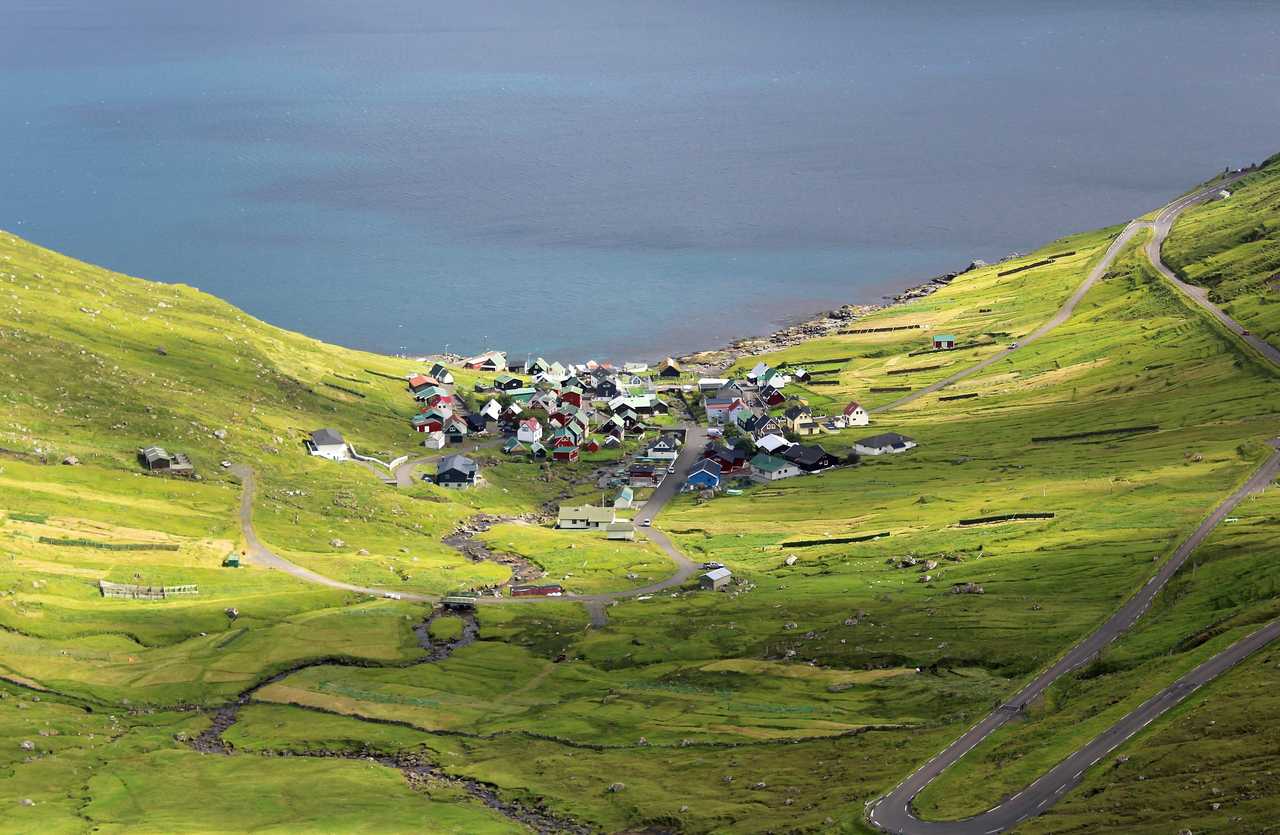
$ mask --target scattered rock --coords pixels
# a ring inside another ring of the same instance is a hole
[[[213,436],[218,439],[221,440],[225,439],[227,435],[227,431],[223,429],[213,430]]]
[[[767,784],[763,781],[759,781],[754,784],[752,788],[756,790],[761,790],[767,788]]]
[[[972,582],[958,583],[952,586],[951,591],[952,594],[975,594],[980,595],[985,594],[984,588],[979,584]]]
[[[791,566],[795,565],[797,561],[797,556],[791,555],[784,560],[784,564],[787,566]]]
[[[357,555],[364,556],[369,555],[369,550],[362,548],[357,551]]]
[[[346,543],[341,538],[335,538],[330,541],[330,546],[334,548],[341,548],[345,547]]]
[[[230,620],[235,620],[239,615],[238,609],[234,607],[230,607],[224,610],[226,615]]]
[[[20,805],[26,807],[30,807],[35,805],[33,800],[29,798],[24,798],[20,801]]]
[[[25,740],[20,743],[20,749],[26,751],[31,751],[35,750],[35,743],[29,740]]]
[[[918,582],[923,583],[927,583],[932,582],[933,578],[931,574],[925,574],[920,577]]]
[[[76,456],[72,455],[67,455],[62,461],[62,465],[72,466],[76,466],[80,464],[80,460]]]
[[[620,782],[615,782],[610,785],[607,790],[610,793],[618,793],[622,791],[626,788],[625,784]]]

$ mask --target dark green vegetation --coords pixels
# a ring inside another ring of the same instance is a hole
[[[657,522],[692,559],[724,561],[742,581],[719,594],[685,588],[608,607],[608,626],[592,628],[586,609],[567,600],[479,608],[479,640],[429,664],[414,632],[427,607],[320,588],[262,568],[221,568],[226,553],[240,550],[239,487],[218,462],[252,462],[260,477],[257,533],[275,551],[324,575],[393,590],[445,592],[506,578],[503,565],[466,560],[439,540],[472,514],[519,515],[562,495],[590,496],[589,468],[545,468],[479,452],[490,487],[453,493],[422,484],[398,491],[361,466],[308,459],[298,445],[304,431],[329,424],[384,461],[413,450],[401,377],[414,363],[338,349],[268,327],[194,290],[125,279],[0,235],[0,511],[0,673],[5,676],[0,829],[26,831],[263,829],[518,832],[524,825],[478,799],[485,792],[608,832],[657,827],[691,832],[864,831],[863,807],[1111,613],[1218,501],[1248,477],[1280,434],[1278,377],[1158,279],[1135,243],[1060,329],[957,385],[820,441],[841,453],[862,436],[895,430],[920,441],[917,450],[708,501],[679,497]],[[1243,504],[1167,588],[1136,629],[965,758],[918,801],[924,816],[950,817],[989,807],[1184,671],[1280,612],[1280,496],[1274,490]],[[1280,817],[1280,742],[1271,726],[1279,651],[1254,657],[1133,740],[1027,831],[1252,831]],[[820,367],[822,388],[792,387],[822,413],[856,399],[873,408],[888,403],[904,369],[917,389],[987,357],[1049,318],[1109,244],[1115,229],[1072,236],[1018,261],[974,271],[933,295],[871,316],[853,332],[809,342],[767,359]],[[540,563],[570,587],[594,592],[644,583],[668,571],[653,546],[504,523],[479,538]],[[1188,215],[1210,237],[1237,219],[1220,207],[1280,197],[1280,179],[1268,168],[1222,202]],[[203,481],[138,476],[133,450],[151,442],[191,455]],[[222,736],[234,754],[199,754],[185,740],[210,727],[211,711],[271,677]],[[101,599],[96,580],[155,585],[198,583],[199,596],[155,602]],[[409,780],[386,759],[413,755],[441,769],[432,780]],[[966,347],[913,360],[944,329]],[[437,618],[428,631],[437,642],[460,638],[460,621]],[[1229,239],[1196,259],[1242,264]],[[54,544],[41,539],[150,546],[126,551]]]

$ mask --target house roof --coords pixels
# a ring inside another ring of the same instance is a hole
[[[634,523],[629,520],[620,520],[606,524],[606,531],[611,532],[630,532],[634,531],[635,527]]]
[[[703,578],[714,581],[731,577],[731,573],[729,569],[723,567],[714,569],[703,574],[700,576]]]
[[[956,341],[956,337],[951,334],[939,334],[932,337],[934,341],[949,341],[953,342]]]
[[[761,438],[757,443],[758,447],[772,453],[779,449],[784,449],[791,446],[791,442],[787,441],[783,436],[776,434],[769,434]]]
[[[798,404],[790,407],[785,410],[784,415],[787,419],[792,420],[802,416],[812,416],[812,409],[806,405]]]
[[[913,439],[895,432],[889,432],[876,435],[861,439],[856,441],[856,445],[873,448],[889,448],[903,446],[908,443],[914,443]]]
[[[722,469],[721,465],[716,461],[711,459],[703,459],[694,467],[690,474],[690,477],[702,473],[708,473],[717,477],[721,475]]]
[[[617,498],[626,501],[631,501],[634,496],[634,492],[630,486],[623,486],[619,491]]]
[[[449,471],[455,470],[470,475],[474,475],[478,470],[478,465],[471,459],[462,455],[455,454],[447,456],[441,459],[437,466],[437,474],[441,474]]]
[[[847,416],[851,415],[863,407],[858,402],[854,401],[848,404],[844,407],[843,414]]]
[[[317,446],[332,445],[340,445],[344,443],[344,439],[337,430],[330,428],[324,428],[310,432],[310,438]]]
[[[792,465],[792,463],[784,459],[765,453],[759,453],[751,459],[751,466],[755,469],[764,472],[773,472]]]
[[[588,505],[581,506],[560,506],[558,513],[558,520],[585,520],[592,523],[607,524],[613,522],[616,518],[616,510],[611,507],[599,507]]]
[[[795,444],[782,453],[784,458],[797,464],[806,465],[816,465],[829,454],[819,445],[811,445]]]

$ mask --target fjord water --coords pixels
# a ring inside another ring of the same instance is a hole
[[[1142,213],[1220,168],[1261,159],[1280,141],[1280,2],[940,2],[580,1],[541,3],[296,0],[0,0],[0,228],[121,272],[199,286],[277,324],[329,341],[383,351],[502,348],[575,358],[650,356],[708,347],[844,301],[873,301],[910,281]]]

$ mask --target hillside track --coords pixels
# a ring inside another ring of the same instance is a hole
[[[242,484],[239,520],[246,547],[244,556],[250,564],[284,572],[302,581],[341,590],[381,597],[394,594],[396,599],[431,604],[437,603],[441,595],[429,595],[360,586],[333,579],[298,565],[280,556],[261,542],[253,525],[252,514],[257,485],[254,470],[246,464],[234,464],[230,471]],[[572,601],[586,604],[593,626],[600,627],[607,623],[606,606],[615,601],[656,593],[682,585],[690,579],[698,569],[697,565],[678,549],[666,535],[653,527],[640,527],[640,532],[648,539],[658,545],[675,564],[677,570],[660,581],[637,588],[592,594],[567,594],[555,597],[482,597],[475,600],[478,605],[534,604],[550,601]],[[638,513],[636,521],[652,523],[674,496],[699,457],[707,439],[705,427],[686,425],[686,441],[675,464],[675,472],[667,477]],[[404,462],[396,473],[407,472],[420,463],[440,457]]]
[[[1017,794],[981,815],[956,821],[924,821],[912,813],[911,801],[944,771],[1043,694],[1056,680],[1085,664],[1137,622],[1155,598],[1209,534],[1246,496],[1265,490],[1280,473],[1280,438],[1270,442],[1275,451],[1244,485],[1230,495],[1210,513],[1146,584],[1101,626],[1015,694],[883,796],[867,804],[867,820],[882,830],[903,835],[995,835],[1045,811],[1081,781],[1083,773],[1109,752],[1205,685],[1280,636],[1280,619],[1270,623],[1227,648],[1155,695]],[[1207,300],[1207,291],[1181,282],[1161,259],[1161,247],[1179,213],[1192,206],[1211,199],[1224,187],[1251,172],[1241,171],[1193,192],[1163,207],[1152,221],[1133,221],[1114,241],[1103,258],[1056,316],[1020,344],[1034,341],[1066,320],[1081,298],[1109,268],[1119,251],[1139,230],[1154,229],[1144,253],[1161,275],[1235,334],[1245,340],[1275,367],[1280,368],[1280,350],[1246,333],[1244,328]],[[1016,349],[1010,349],[929,388],[935,391],[982,369]],[[894,408],[930,391],[923,389],[884,408]]]
[[[1041,339],[1069,320],[1084,297],[1109,271],[1120,254],[1139,232],[1154,227],[1158,239],[1147,244],[1147,253],[1158,270],[1176,283],[1182,284],[1159,259],[1160,246],[1177,216],[1188,207],[1211,199],[1225,186],[1244,176],[1249,172],[1241,172],[1217,181],[1214,185],[1201,188],[1169,204],[1162,209],[1153,223],[1140,220],[1130,221],[1112,242],[1101,259],[1089,272],[1083,281],[1048,321],[1017,341],[1016,347],[1008,347],[963,370],[881,406],[868,410],[874,414],[892,411],[979,373],[1012,354]],[[1207,293],[1200,288],[1183,284],[1180,288],[1200,305],[1211,312],[1239,336],[1245,329],[1207,300]],[[1270,348],[1270,360],[1280,366],[1280,352],[1256,337],[1244,337],[1265,353],[1260,345]]]

